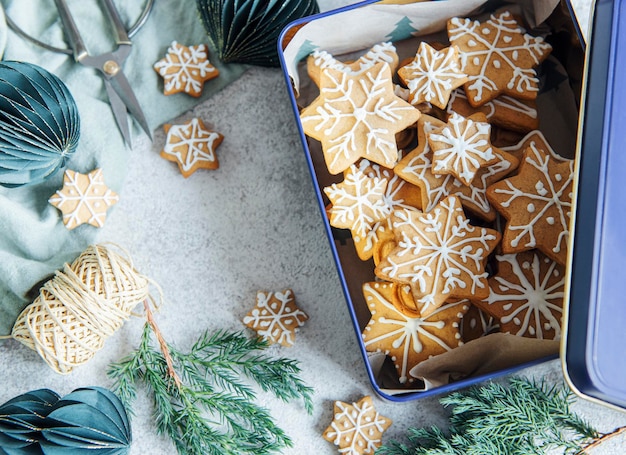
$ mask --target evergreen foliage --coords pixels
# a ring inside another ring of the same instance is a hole
[[[241,333],[218,332],[212,335],[204,333],[187,354],[164,342],[149,320],[144,329],[139,348],[121,361],[110,366],[108,373],[115,383],[114,389],[129,409],[137,393],[137,385],[142,382],[152,395],[157,431],[171,438],[179,454],[184,455],[272,454],[292,445],[291,439],[276,424],[268,411],[255,403],[255,391],[244,379],[253,380],[263,391],[270,392],[285,402],[302,398],[306,412],[312,413],[312,389],[306,386],[296,375],[301,371],[295,361],[283,358],[272,358],[259,352],[267,347],[267,343],[259,338],[252,339]],[[153,346],[152,335],[156,336],[160,347]]]
[[[407,434],[408,444],[394,441],[381,447],[375,454],[382,455],[542,455],[551,450],[561,450],[565,454],[581,454],[584,448],[602,436],[569,408],[574,398],[569,388],[555,386],[551,387],[523,378],[511,378],[508,384],[490,383],[450,394],[441,398],[440,403],[451,410],[448,434],[436,427],[416,429],[409,429]]]

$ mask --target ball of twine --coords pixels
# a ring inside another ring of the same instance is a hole
[[[53,370],[64,375],[71,372],[73,368],[90,360],[104,344],[105,340],[121,327],[130,316],[135,306],[149,297],[150,280],[136,271],[128,258],[103,245],[90,245],[71,265],[67,264],[42,286],[36,299],[22,311],[15,322],[11,336],[37,352]]]

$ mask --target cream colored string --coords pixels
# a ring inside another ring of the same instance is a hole
[[[22,311],[15,322],[11,336],[37,352],[53,370],[63,374],[71,372],[73,368],[86,362],[103,346],[107,338],[114,334],[133,313],[133,309],[141,302],[158,307],[149,290],[151,285],[156,286],[161,297],[160,288],[152,281],[135,270],[128,254],[120,254],[113,248],[103,245],[91,245],[70,265],[66,265],[41,287],[38,297]]]

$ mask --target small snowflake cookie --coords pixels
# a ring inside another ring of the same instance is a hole
[[[160,154],[164,159],[174,162],[177,164],[182,175],[186,178],[199,169],[206,169],[213,170],[219,168],[219,162],[216,154],[216,150],[223,140],[223,136],[217,132],[209,131],[205,126],[201,119],[194,118],[183,124],[172,125],[168,124],[164,125],[164,129],[167,135],[166,143]]]
[[[426,43],[422,41],[413,60],[398,70],[398,75],[409,90],[409,100],[414,106],[427,102],[442,109],[446,108],[453,90],[463,85],[468,79],[466,74],[462,72],[458,49],[455,45],[440,51],[436,50]]]
[[[574,161],[561,158],[557,155],[544,143],[531,141],[524,153],[516,175],[502,180],[487,188],[487,197],[491,203],[506,220],[502,241],[502,253],[517,253],[537,248],[549,257],[563,265],[566,263],[572,200],[574,172]]]
[[[322,151],[329,172],[334,175],[341,173],[361,158],[365,158],[373,162],[389,168],[394,167],[400,157],[395,135],[417,122],[421,112],[407,102],[395,95],[391,69],[384,63],[378,63],[371,68],[357,75],[352,75],[329,67],[322,71],[320,86],[320,95],[300,113],[301,122],[306,135],[321,142]]]
[[[500,240],[500,233],[492,229],[472,225],[465,215],[458,197],[448,196],[431,211],[426,213],[416,210],[397,210],[392,215],[392,223],[396,246],[375,268],[375,275],[384,280],[410,285],[420,315],[424,318],[430,315],[451,298],[483,298],[488,295],[487,274],[485,267],[488,256]]]
[[[365,396],[355,403],[350,404],[342,401],[335,401],[332,422],[323,433],[323,438],[337,446],[340,454],[349,455],[373,454],[382,444],[382,435],[391,424],[392,420],[379,414],[375,409],[371,396]]]
[[[343,62],[337,59],[327,51],[321,50],[315,50],[307,59],[307,72],[312,81],[319,87],[320,83],[321,73],[323,69],[329,68],[355,75],[362,73],[376,64],[381,62],[389,65],[392,73],[395,72],[399,62],[399,58],[394,45],[389,42],[384,42],[375,45],[356,60],[351,62]]]
[[[422,361],[451,350],[463,344],[460,333],[460,322],[470,306],[470,302],[466,299],[447,302],[426,317],[414,316],[411,308],[407,311],[403,302],[412,297],[407,285],[379,281],[363,284],[363,293],[372,317],[362,333],[363,344],[368,352],[384,352],[394,364],[398,373],[399,381],[403,384],[414,381],[408,373],[412,368]]]
[[[490,293],[488,297],[475,303],[486,312],[499,320],[501,331],[521,336],[542,339],[560,339],[561,331],[564,291],[566,274],[565,268],[537,250],[514,254],[496,255],[498,273],[489,279]]]
[[[448,21],[447,29],[451,44],[459,47],[462,61],[462,70],[468,74],[469,80],[463,85],[469,101],[473,106],[480,106],[503,94],[522,99],[535,99],[538,91],[539,83],[535,68],[551,53],[552,47],[543,38],[528,35],[507,10],[497,15],[493,15],[484,22],[461,18],[453,18]]]
[[[208,47],[204,44],[197,45],[188,47],[173,41],[167,51],[166,56],[154,64],[155,71],[163,78],[164,84],[164,94],[167,95],[184,92],[194,97],[199,97],[202,93],[204,82],[216,78],[219,74],[218,69],[211,64],[208,59]]]
[[[69,169],[64,173],[63,187],[49,198],[49,203],[59,209],[62,213],[62,219],[65,226],[71,230],[85,223],[97,227],[103,227],[106,218],[107,210],[119,201],[119,195],[106,186],[101,169],[96,169],[85,175]]]
[[[292,289],[288,289],[278,292],[271,292],[259,291],[257,294],[255,307],[243,318],[243,323],[248,327],[256,331],[258,335],[271,344],[280,344],[287,347],[293,346],[295,339],[295,333],[304,323],[308,319],[308,315],[296,306],[294,295]]]

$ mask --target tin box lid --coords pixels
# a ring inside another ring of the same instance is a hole
[[[596,0],[587,57],[581,121],[579,129],[579,154],[577,162],[577,187],[573,200],[572,218],[570,280],[566,298],[569,302],[566,317],[561,358],[566,376],[573,390],[590,399],[626,408],[626,355],[626,185],[626,83],[622,80],[626,70],[626,11],[620,11],[626,7],[621,0]]]

